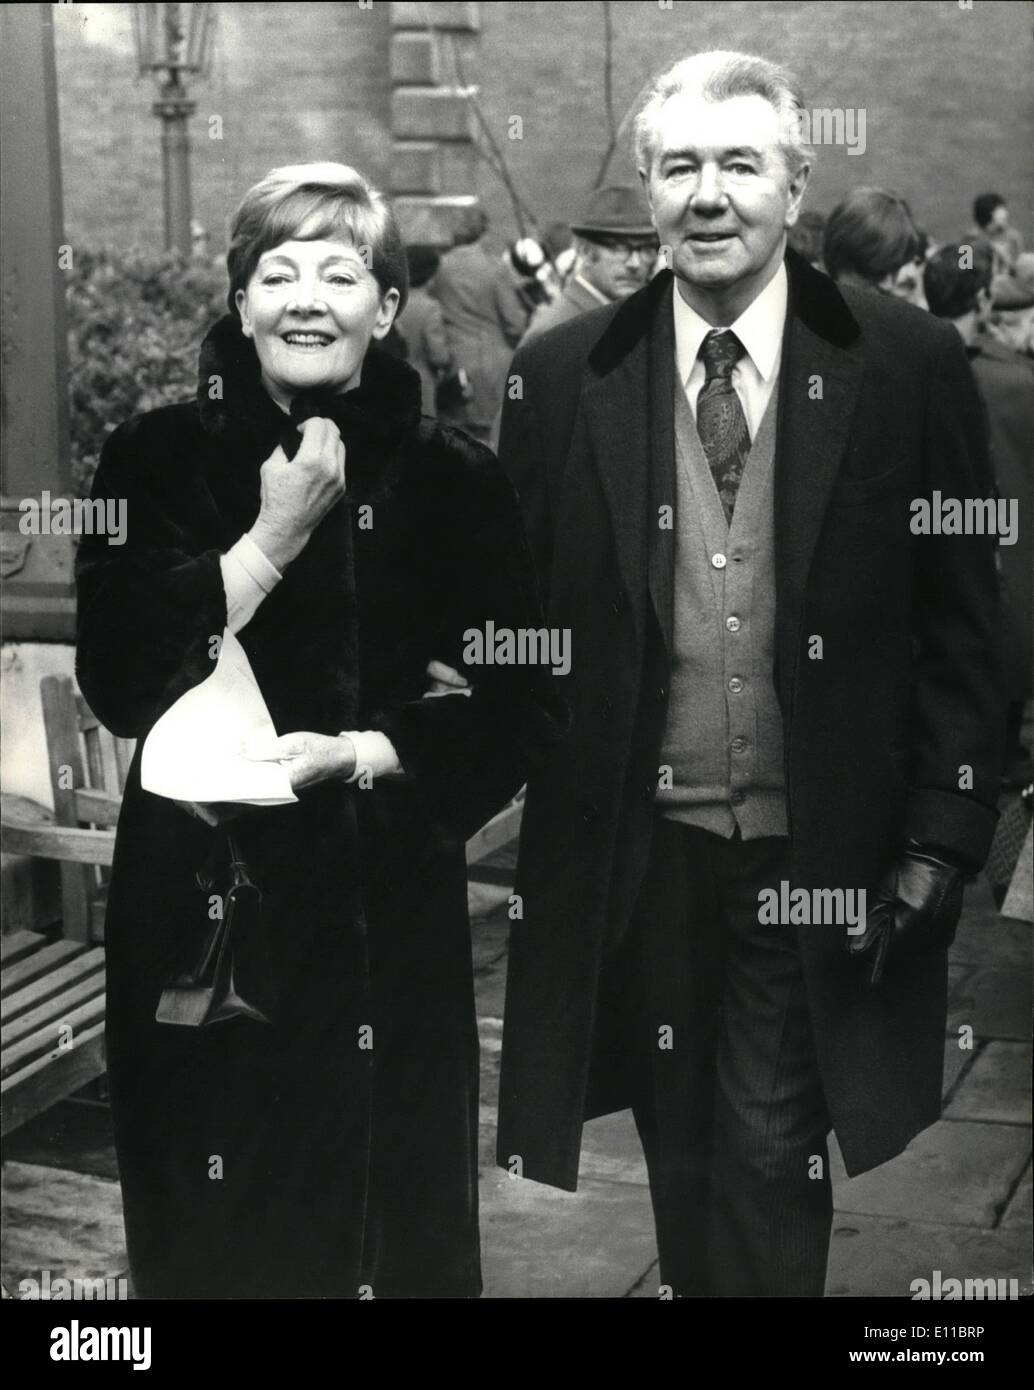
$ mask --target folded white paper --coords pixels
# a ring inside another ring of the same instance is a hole
[[[147,791],[176,800],[199,802],[233,802],[261,806],[296,802],[286,767],[282,763],[253,761],[243,756],[243,747],[253,739],[276,740],[276,731],[244,649],[227,627],[223,634],[219,656],[213,674],[185,694],[155,723],[145,741],[141,757],[141,784]]]

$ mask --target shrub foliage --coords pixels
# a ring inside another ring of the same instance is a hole
[[[209,261],[190,260],[169,252],[90,250],[78,252],[67,283],[71,449],[74,478],[78,494],[87,496],[103,442],[115,426],[136,414],[195,397],[198,353],[204,333],[225,310],[226,276],[222,266]]]

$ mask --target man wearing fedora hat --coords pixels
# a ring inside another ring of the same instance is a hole
[[[645,285],[650,277],[656,256],[657,238],[648,210],[638,190],[630,186],[613,185],[595,189],[588,195],[581,221],[571,226],[576,238],[578,258],[574,272],[558,297],[550,303],[539,307],[532,316],[522,342],[526,343],[542,333],[591,309],[625,299]]]

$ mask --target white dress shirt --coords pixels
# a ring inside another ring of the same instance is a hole
[[[772,394],[778,375],[788,298],[788,284],[785,264],[781,262],[777,272],[736,321],[726,327],[735,333],[746,351],[732,371],[732,383],[742,404],[750,438],[754,438]],[[715,327],[704,320],[682,297],[676,279],[673,295],[676,367],[695,420],[697,399],[705,378],[705,368],[699,352],[703,340]]]
[[[220,559],[227,609],[227,626],[234,635],[247,625],[262,602],[283,576],[246,532]],[[396,750],[385,734],[375,730],[343,732],[340,736],[349,739],[355,751],[355,769],[348,781],[355,782],[365,773],[373,777],[400,771],[401,767]]]

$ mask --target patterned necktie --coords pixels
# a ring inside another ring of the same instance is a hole
[[[733,368],[745,352],[743,346],[730,330],[711,330],[704,339],[699,352],[705,367],[705,380],[697,399],[696,426],[724,509],[727,523],[731,523],[737,492],[751,446],[751,441],[742,406],[732,382]]]

